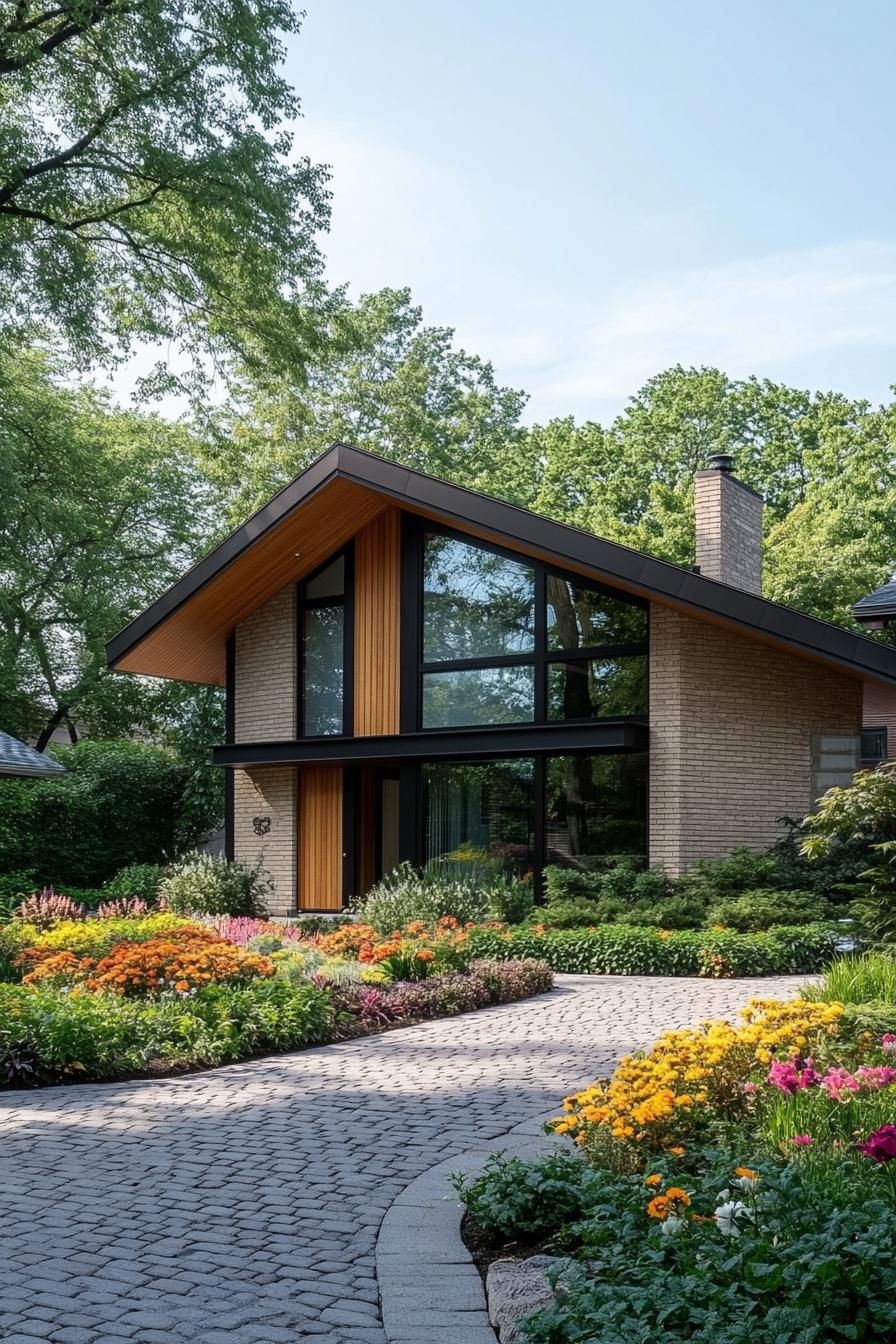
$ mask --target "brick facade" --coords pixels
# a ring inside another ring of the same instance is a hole
[[[887,732],[887,757],[891,759],[896,758],[896,687],[890,687],[868,682],[864,688],[864,702],[863,727],[872,729],[885,728]]]
[[[760,850],[781,837],[777,816],[803,816],[813,805],[813,770],[827,763],[821,738],[850,738],[855,755],[862,718],[862,682],[662,606],[652,603],[650,665],[650,860],[678,874],[698,859],[722,857],[738,845]]]
[[[235,742],[262,742],[293,739],[297,734],[297,646],[295,585],[288,585],[238,626],[235,632],[234,713]],[[269,900],[270,913],[281,915],[295,910],[297,862],[297,773],[295,768],[266,766],[234,771],[234,858],[251,865],[260,861],[274,884],[274,894]]]
[[[763,499],[727,472],[713,469],[695,473],[696,560],[702,575],[760,595],[762,591],[762,571]]]

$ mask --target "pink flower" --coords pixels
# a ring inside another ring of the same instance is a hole
[[[849,1101],[852,1094],[857,1093],[861,1087],[859,1080],[843,1068],[829,1068],[828,1072],[821,1080],[821,1085],[827,1093],[830,1099],[845,1103]]]
[[[896,1069],[888,1066],[869,1067],[861,1066],[856,1070],[856,1078],[860,1080],[862,1085],[871,1090],[879,1090],[896,1082]]]
[[[884,1164],[896,1158],[896,1125],[884,1125],[870,1135],[865,1143],[858,1145],[859,1151],[880,1164]]]
[[[813,1140],[811,1136],[807,1134],[792,1136],[791,1142],[794,1146],[801,1147],[806,1147],[812,1144]]]
[[[795,1062],[787,1061],[776,1061],[772,1064],[767,1079],[769,1083],[789,1095],[793,1095],[798,1090],[805,1089],[819,1081],[820,1077],[813,1068],[813,1061],[809,1057],[802,1066],[798,1058]]]
[[[754,1082],[749,1081],[742,1084],[742,1092],[747,1095],[754,1095],[758,1090],[758,1085]]]
[[[881,1042],[881,1046],[884,1052],[888,1054],[896,1054],[896,1034],[888,1033],[883,1035]]]

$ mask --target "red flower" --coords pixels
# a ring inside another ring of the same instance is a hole
[[[896,1158],[896,1125],[887,1124],[881,1127],[870,1135],[865,1143],[858,1145],[860,1151],[881,1165]]]

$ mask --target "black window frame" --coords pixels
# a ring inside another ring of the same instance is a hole
[[[297,691],[297,739],[328,740],[354,736],[354,543],[350,541],[347,545],[333,552],[298,583],[296,590]],[[338,606],[343,607],[343,701],[342,728],[339,733],[320,734],[306,733],[305,728],[305,612]],[[307,586],[341,557],[344,562],[344,583],[342,597],[307,599],[306,593]]]
[[[886,725],[876,726],[862,726],[861,733],[861,760],[879,763],[888,759],[888,730]],[[882,750],[879,754],[866,751],[866,741],[875,734],[880,740]]]
[[[648,705],[642,714],[615,716],[588,715],[573,719],[548,718],[547,695],[548,666],[555,664],[649,655],[650,604],[646,600],[564,568],[481,539],[473,534],[415,515],[405,514],[402,519],[400,732],[407,733],[427,731],[423,726],[423,679],[426,674],[480,670],[504,667],[529,666],[534,668],[533,717],[501,725],[506,728],[560,723],[581,724],[622,719],[645,721]],[[534,570],[534,646],[531,652],[436,661],[423,661],[424,600],[423,579],[425,535],[445,535]],[[570,650],[549,649],[547,635],[547,574],[554,575],[574,585],[638,607],[645,612],[646,636],[643,641],[578,647]],[[465,732],[490,725],[462,725]]]

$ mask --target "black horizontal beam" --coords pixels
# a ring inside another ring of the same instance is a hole
[[[256,765],[284,765],[329,762],[336,763],[402,761],[444,758],[456,759],[463,758],[528,755],[537,752],[569,753],[576,752],[633,752],[647,749],[648,729],[645,722],[631,719],[608,719],[586,724],[555,724],[457,729],[383,736],[307,738],[281,742],[224,744],[212,748],[212,764],[234,768]]]

